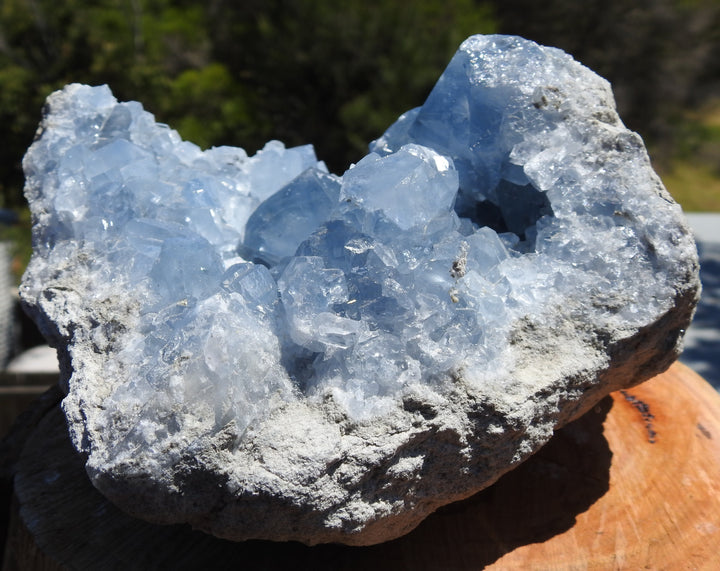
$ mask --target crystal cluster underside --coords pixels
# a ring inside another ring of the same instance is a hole
[[[45,331],[66,341],[76,335],[102,357],[102,374],[116,380],[95,393],[95,425],[114,434],[105,458],[124,458],[169,441],[200,423],[192,438],[231,426],[236,436],[289,403],[334,401],[347,417],[361,424],[391,413],[406,394],[424,392],[442,395],[456,390],[459,377],[468,387],[507,390],[517,359],[512,350],[519,323],[541,322],[551,315],[591,324],[598,339],[648,326],[670,311],[678,295],[677,283],[696,270],[692,242],[673,203],[653,173],[641,140],[618,120],[608,84],[562,52],[509,36],[473,36],[462,45],[423,106],[406,113],[369,147],[371,152],[340,176],[329,173],[310,146],[287,148],[275,140],[251,157],[239,148],[220,147],[203,151],[146,113],[139,103],[118,103],[108,88],[71,85],[51,96],[42,131],[26,156],[27,192],[35,216],[34,255],[22,292],[28,306],[44,308],[62,298],[68,313],[92,314],[95,325],[80,333],[71,318],[42,317]],[[113,315],[110,306],[126,308],[121,328],[98,323],[97,315]],[[77,298],[62,292],[82,289]]]

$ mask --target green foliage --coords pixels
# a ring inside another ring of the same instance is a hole
[[[720,98],[710,101],[700,109],[687,112],[678,129],[675,144],[675,152],[670,160],[658,165],[660,174],[666,186],[676,200],[688,211],[720,211]]]
[[[242,133],[249,119],[244,100],[241,96],[242,90],[232,77],[225,66],[216,61],[202,68],[185,70],[169,82],[163,99],[158,102],[158,113],[187,139],[203,147],[221,144],[228,138],[229,133]]]
[[[32,83],[33,79],[31,72],[19,65],[8,64],[0,68],[0,126],[3,142],[0,146],[0,207],[17,206],[22,203],[18,190],[21,183],[20,170],[20,163],[23,151],[31,142],[36,129],[42,98],[33,97]],[[34,113],[30,113],[29,107],[32,103],[36,103]]]
[[[19,285],[23,273],[30,259],[32,253],[31,236],[31,219],[30,212],[28,207],[24,207],[17,210],[18,218],[18,223],[8,226],[0,225],[0,242],[5,242],[10,244],[11,268],[9,268],[13,276],[15,283]],[[4,267],[3,271],[8,271]]]

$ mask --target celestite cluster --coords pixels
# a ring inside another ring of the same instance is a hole
[[[223,432],[228,438],[228,466],[262,424],[297,405],[313,407],[354,426],[380,424],[422,396],[434,408],[460,391],[538,395],[532,366],[571,376],[579,388],[565,389],[542,414],[563,418],[561,400],[576,403],[583,393],[577,378],[600,378],[613,362],[613,343],[667,317],[682,299],[697,295],[695,250],[679,211],[651,169],[642,141],[619,122],[608,84],[562,52],[513,37],[476,35],[464,42],[423,106],[401,116],[370,148],[370,153],[340,176],[329,173],[310,146],[288,149],[274,141],[251,157],[239,148],[220,147],[204,151],[181,138],[134,102],[118,103],[108,88],[71,85],[51,96],[41,132],[26,156],[27,192],[35,218],[33,258],[22,295],[56,345],[66,345],[70,396],[65,405],[77,447],[89,453],[88,470],[101,481],[109,466],[152,479],[178,465],[186,454],[206,450],[198,444]],[[360,532],[362,518],[339,497],[310,503],[328,529]],[[543,357],[537,348],[522,352],[538,327],[570,328],[568,345],[530,366],[528,355]],[[227,497],[243,497],[250,477],[225,466]],[[665,336],[666,352],[673,352],[692,309],[689,301]],[[552,425],[529,444],[515,434],[513,461],[526,456],[552,431]],[[417,507],[403,499],[368,516],[372,522]],[[341,437],[318,465],[328,467],[348,453]],[[493,421],[482,430],[502,435],[502,423]],[[404,472],[424,474],[420,460]],[[627,380],[638,383],[648,366]],[[112,381],[87,381],[100,375]]]

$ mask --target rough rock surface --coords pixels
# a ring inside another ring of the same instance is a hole
[[[641,140],[619,122],[608,83],[560,51],[508,36],[474,36],[463,43],[423,107],[408,112],[371,146],[371,153],[341,177],[329,174],[309,146],[289,149],[274,141],[251,158],[241,149],[219,148],[203,152],[154,120],[136,103],[117,103],[108,89],[72,85],[50,96],[43,123],[24,163],[34,224],[34,255],[21,287],[22,300],[60,356],[69,433],[96,488],[127,512],[154,522],[185,522],[220,537],[238,540],[257,538],[369,545],[404,535],[436,508],[485,488],[544,444],[555,429],[582,414],[609,392],[638,383],[664,370],[676,358],[699,293],[697,254],[681,212],[653,172]]]

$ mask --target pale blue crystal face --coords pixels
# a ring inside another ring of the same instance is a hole
[[[56,98],[52,126],[34,145],[25,162],[33,208],[41,223],[36,227],[35,252],[59,267],[81,253],[85,271],[103,276],[89,298],[122,294],[138,301],[138,323],[115,358],[129,380],[106,398],[120,409],[138,405],[152,415],[176,402],[209,411],[218,428],[233,419],[241,430],[275,403],[330,394],[353,416],[364,419],[396,405],[398,395],[421,386],[442,391],[460,371],[469,383],[484,382],[508,365],[509,332],[518,320],[566,311],[603,325],[642,323],[668,306],[671,290],[659,273],[673,271],[663,252],[647,252],[643,242],[677,225],[663,223],[662,197],[647,190],[654,183],[643,147],[614,117],[607,84],[562,52],[513,37],[475,36],[463,44],[423,106],[405,114],[370,146],[372,152],[340,176],[330,175],[309,146],[288,149],[273,141],[251,158],[241,149],[223,147],[202,151],[153,119],[138,103],[117,103],[107,87],[70,86]],[[117,453],[132,453],[130,443],[146,434],[118,443]],[[616,154],[605,149],[610,131],[620,149]]]
[[[404,231],[422,225],[426,225],[436,218],[447,216],[452,210],[458,188],[458,179],[453,163],[445,157],[419,145],[410,144],[383,158],[371,152],[343,176],[340,198],[344,201],[354,203],[369,212],[378,211]]]
[[[253,213],[248,220],[240,253],[249,259],[273,266],[283,259],[294,255],[298,245],[318,228],[328,217],[337,205],[340,187],[338,178],[315,169],[308,169],[281,190],[267,198]]]

